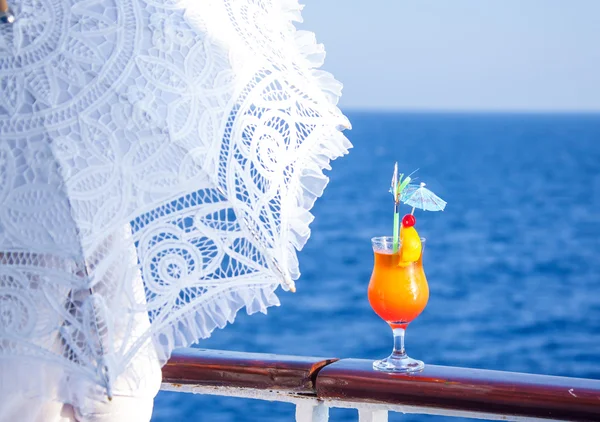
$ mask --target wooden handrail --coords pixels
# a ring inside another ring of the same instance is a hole
[[[427,365],[422,372],[414,374],[389,374],[372,370],[372,361],[353,359],[345,359],[328,366],[319,372],[317,379],[317,396],[324,399],[346,400],[391,405],[400,405],[512,416],[584,421],[600,420],[600,381],[596,380],[452,367]]]
[[[415,374],[391,374],[374,371],[370,360],[303,357],[196,349],[183,349],[174,353],[163,369],[163,381],[176,389],[178,385],[250,389],[300,395],[317,399],[326,405],[352,407],[380,405],[387,409],[405,411],[404,406],[417,409],[422,413],[436,413],[436,409],[481,415],[504,415],[508,418],[517,417],[582,421],[600,420],[600,381],[594,380],[431,365],[426,365],[425,370]]]
[[[325,366],[338,360],[334,358],[292,356],[199,349],[182,349],[173,352],[172,357],[163,368],[163,382],[174,384],[200,385],[206,386],[248,388],[270,390],[279,390],[298,393],[315,393],[315,377],[319,370]]]

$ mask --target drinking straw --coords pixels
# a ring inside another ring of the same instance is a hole
[[[398,252],[399,242],[399,213],[400,203],[398,200],[396,203],[395,201],[394,212],[394,217],[393,238],[393,253],[394,253]]]
[[[402,192],[406,186],[410,183],[412,177],[408,176],[402,181],[404,175],[403,173],[398,176],[397,161],[395,164],[391,187],[391,191],[394,197],[394,213],[393,236],[393,253],[397,252],[399,247],[400,233],[400,220],[399,216],[400,212],[400,200]]]
[[[394,197],[394,213],[393,232],[392,236],[393,240],[393,253],[396,253],[398,250],[399,236],[399,205],[398,182],[398,164],[396,161],[394,168],[391,185],[391,192]]]

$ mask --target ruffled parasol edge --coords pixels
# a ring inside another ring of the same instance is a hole
[[[244,307],[248,315],[260,312],[266,315],[268,307],[281,305],[275,293],[278,284],[274,282],[257,282],[253,284],[248,284],[244,289],[237,286],[228,288],[212,293],[209,302],[203,295],[203,300],[195,307],[193,313],[186,307],[186,312],[174,322],[171,318],[169,323],[155,334],[154,343],[162,366],[170,358],[172,350],[188,346],[202,339],[208,338],[216,328],[223,328],[229,323],[233,323],[237,314]]]
[[[341,95],[342,85],[331,73],[318,69],[324,63],[325,53],[323,45],[317,43],[315,33],[296,29],[294,22],[302,22],[301,11],[303,7],[297,0],[280,0],[282,18],[286,20],[287,37],[293,40],[296,47],[297,58],[307,72],[311,82],[318,88],[323,97],[317,100],[327,105],[322,125],[314,130],[310,138],[311,145],[298,160],[296,166],[300,171],[295,174],[289,187],[290,191],[288,207],[289,213],[281,212],[288,218],[283,223],[288,236],[284,262],[291,280],[297,280],[300,275],[297,252],[303,248],[310,236],[310,224],[314,218],[310,211],[316,201],[323,193],[329,179],[322,171],[331,169],[329,162],[346,154],[353,144],[340,131],[351,128],[350,122],[336,105]],[[210,336],[216,328],[223,328],[234,321],[237,313],[244,307],[249,315],[258,312],[266,314],[268,307],[281,305],[274,291],[281,285],[284,290],[289,290],[291,286],[282,280],[250,284],[245,288],[226,289],[215,294],[214,301],[200,303],[193,312],[187,312],[174,322],[168,324],[154,337],[161,364],[166,363],[174,349],[188,346]]]
[[[300,61],[308,72],[307,76],[314,85],[318,87],[322,96],[320,100],[328,106],[321,126],[315,129],[307,141],[310,145],[296,163],[296,168],[300,170],[295,173],[289,188],[292,194],[281,215],[290,216],[283,223],[289,234],[285,262],[287,270],[291,279],[281,284],[284,290],[295,289],[293,281],[298,279],[300,275],[297,252],[303,248],[310,236],[310,223],[315,219],[310,211],[316,201],[323,193],[329,181],[328,177],[324,175],[324,170],[331,170],[329,162],[346,154],[352,145],[341,131],[352,128],[350,122],[337,106],[342,93],[343,84],[336,80],[331,73],[318,69],[323,65],[326,53],[323,45],[317,43],[315,33],[296,29],[294,22],[303,22],[301,13],[303,6],[296,0],[280,0],[282,17],[287,20],[287,37],[293,40],[297,50],[296,60]]]

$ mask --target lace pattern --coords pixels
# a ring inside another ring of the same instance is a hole
[[[250,314],[280,304],[274,292],[279,285],[288,290],[300,275],[296,253],[309,238],[310,209],[328,181],[321,171],[352,146],[339,131],[350,124],[335,106],[342,86],[320,67],[325,53],[310,32],[296,31],[292,22],[300,20],[300,5],[294,0],[12,0],[17,22],[0,26],[0,330],[0,365],[21,376],[0,380],[0,392],[16,388],[81,405],[90,397],[101,400],[107,389],[116,394],[143,394],[158,387],[142,373],[140,361],[164,363],[174,348],[187,346],[232,321],[243,306]],[[31,382],[47,375],[49,382]]]

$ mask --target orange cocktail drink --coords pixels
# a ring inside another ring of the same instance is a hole
[[[424,366],[423,362],[407,357],[404,347],[404,337],[407,326],[412,321],[425,309],[429,296],[429,289],[423,267],[423,248],[425,239],[420,239],[413,227],[407,228],[403,227],[402,241],[394,245],[392,237],[377,237],[372,239],[374,254],[374,266],[368,289],[368,296],[370,304],[377,315],[389,324],[392,329],[394,337],[394,347],[392,353],[389,357],[374,362],[373,367],[377,370],[389,372],[413,372],[422,370]]]
[[[427,304],[429,296],[429,290],[422,263],[422,254],[416,262],[402,262],[400,252],[395,253],[383,251],[375,251],[374,267],[368,290],[368,296],[370,304],[376,314],[390,325],[392,329],[399,328],[404,328],[423,311]]]
[[[414,213],[416,209],[428,211],[444,211],[446,202],[429,190],[423,182],[418,185],[410,184],[412,174],[404,178],[404,174],[398,174],[398,163],[395,163],[390,191],[394,198],[394,220],[392,236],[372,238],[372,243],[374,254],[374,266],[368,289],[369,302],[376,314],[389,324],[392,329],[394,338],[394,346],[391,356],[373,363],[373,369],[388,372],[415,372],[424,369],[424,362],[407,357],[404,347],[404,338],[407,327],[426,307],[429,296],[429,290],[423,267],[423,248],[425,240],[421,238],[415,228],[416,220]],[[404,216],[400,228],[400,208],[401,202],[412,207],[411,213]]]

